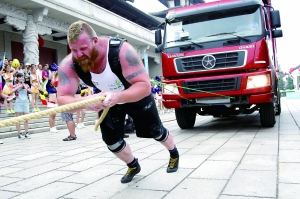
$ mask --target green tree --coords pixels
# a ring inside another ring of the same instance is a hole
[[[287,79],[286,89],[290,89],[290,90],[294,89],[293,79],[289,74],[287,78],[286,81]]]
[[[286,82],[283,80],[283,76],[284,77],[282,72],[278,73],[280,74],[280,79],[278,83],[279,83],[279,90],[285,90],[285,86]]]

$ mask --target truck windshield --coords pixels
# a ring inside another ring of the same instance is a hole
[[[246,7],[248,8],[242,9],[229,10],[220,12],[204,13],[199,14],[175,19],[170,23],[166,25],[165,34],[165,47],[171,47],[184,45],[188,42],[200,43],[221,40],[235,38],[240,37],[245,38],[249,36],[256,36],[262,34],[262,25],[260,9],[258,7],[252,8]],[[223,34],[225,33],[235,33],[233,34]]]

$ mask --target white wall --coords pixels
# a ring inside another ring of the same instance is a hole
[[[149,68],[149,76],[154,78],[156,76],[162,76],[162,69],[161,64],[159,64],[155,63],[153,58],[149,58],[148,60]]]

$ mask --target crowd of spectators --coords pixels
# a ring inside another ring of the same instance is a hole
[[[38,64],[38,65],[26,63],[27,64],[20,63],[17,59],[11,60],[6,59],[0,61],[0,105],[2,101],[7,115],[15,115],[16,117],[31,112],[37,112],[41,111],[42,106],[49,108],[57,107],[57,94],[56,88],[58,84],[58,66],[54,63],[50,65],[48,64]],[[79,128],[77,129],[85,128],[84,122],[85,114],[85,110],[81,110],[76,113],[76,121],[73,121],[73,115],[63,115],[62,120],[66,122],[73,139],[63,139],[64,141],[75,140],[74,135],[76,138],[75,132],[71,129]],[[93,94],[94,89],[87,86],[82,82],[81,82],[77,92],[77,97],[79,97]],[[20,125],[15,125],[18,132],[18,138],[22,139],[26,138],[30,138],[28,131],[28,122],[24,122],[24,128],[25,132],[21,133]],[[56,118],[56,114],[49,115],[49,122],[50,132],[53,133],[59,132],[55,124]],[[45,98],[43,105],[40,105],[39,101]],[[73,122],[69,122],[71,117]]]

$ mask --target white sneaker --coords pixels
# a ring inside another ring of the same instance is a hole
[[[59,131],[55,128],[57,127],[53,127],[51,128],[50,129],[50,133],[58,133]]]
[[[82,128],[83,128],[87,127],[83,124],[85,123],[80,123]]]
[[[0,144],[3,144],[2,140],[1,142],[0,140]]]
[[[76,126],[76,128],[81,129],[83,128],[81,124],[82,123],[78,123]]]
[[[30,139],[31,139],[31,136],[30,138],[29,133],[25,133],[24,136],[25,138]]]
[[[21,134],[19,134],[18,137],[20,139],[24,139],[24,136]]]

